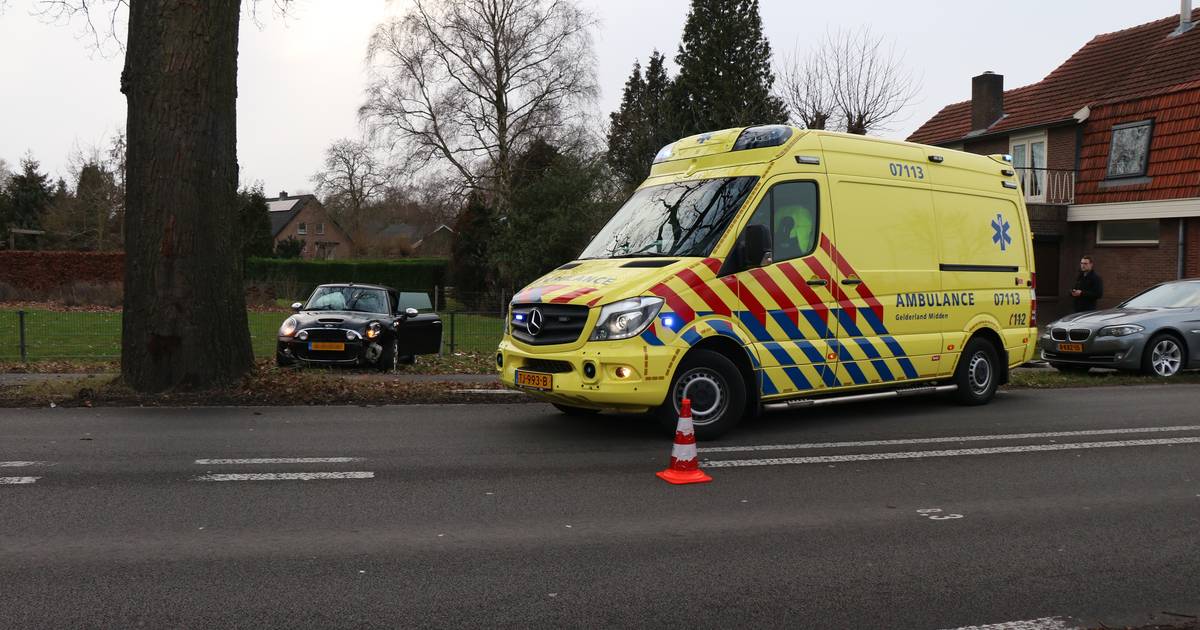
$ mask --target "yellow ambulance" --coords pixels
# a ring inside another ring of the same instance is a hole
[[[1036,343],[1035,275],[1029,223],[1017,176],[1006,156],[983,156],[905,142],[774,125],[722,130],[689,137],[664,147],[655,158],[651,174],[579,256],[525,287],[512,299],[506,330],[495,359],[502,383],[540,396],[567,414],[588,414],[604,410],[653,411],[673,429],[681,399],[689,397],[698,438],[712,439],[764,408],[794,407],[932,392],[951,392],[964,405],[987,403],[1013,367],[1032,358]]]

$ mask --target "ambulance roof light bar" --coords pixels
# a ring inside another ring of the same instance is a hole
[[[793,132],[792,128],[786,125],[762,125],[764,126],[749,127],[743,130],[735,142],[731,150],[734,151],[781,146],[790,138]]]

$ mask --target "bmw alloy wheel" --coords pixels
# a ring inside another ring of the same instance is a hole
[[[1151,355],[1151,366],[1155,374],[1162,377],[1168,377],[1176,375],[1182,366],[1182,351],[1175,339],[1163,338],[1154,345]]]
[[[722,416],[728,404],[728,387],[723,376],[711,368],[697,367],[688,371],[678,379],[673,396],[676,410],[680,409],[684,398],[690,399],[694,426],[703,426],[715,421]]]

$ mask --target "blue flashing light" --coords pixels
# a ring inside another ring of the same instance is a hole
[[[519,321],[523,321],[525,317],[523,314],[516,314],[513,318]]]

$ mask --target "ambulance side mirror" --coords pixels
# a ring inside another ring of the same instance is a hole
[[[770,251],[769,246],[770,235],[766,226],[759,224],[750,224],[744,230],[742,236],[742,247],[744,254],[744,260],[747,268],[761,267],[765,264],[769,264]]]

